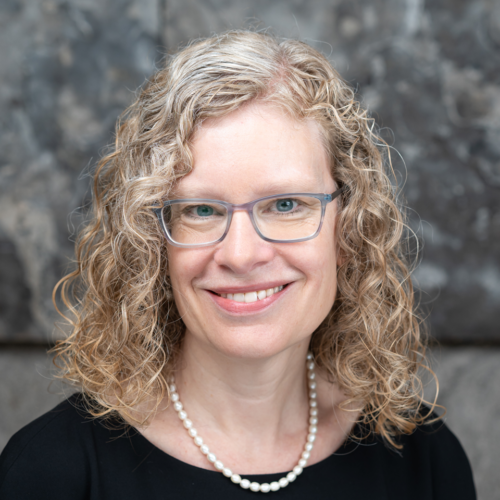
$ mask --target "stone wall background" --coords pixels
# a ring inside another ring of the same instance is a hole
[[[69,267],[73,251],[70,236],[81,221],[79,208],[88,201],[89,172],[112,137],[114,122],[165,55],[192,38],[239,26],[273,27],[278,34],[304,39],[329,56],[342,75],[355,86],[382,128],[384,137],[395,147],[394,159],[411,213],[411,225],[425,244],[420,265],[415,275],[430,315],[433,336],[444,341],[500,341],[498,318],[500,295],[500,3],[495,0],[355,0],[258,0],[254,2],[213,0],[1,0],[0,11],[0,340],[22,342],[51,340],[56,316],[51,303],[51,289]]]
[[[307,41],[330,57],[341,74],[356,87],[394,148],[394,159],[411,214],[410,224],[424,244],[415,276],[433,336],[447,346],[464,345],[460,349],[451,347],[437,366],[449,375],[448,391],[464,403],[451,418],[466,435],[483,436],[467,444],[483,499],[500,498],[500,485],[488,468],[495,456],[489,435],[498,409],[498,393],[490,394],[492,381],[499,382],[499,371],[477,374],[480,366],[499,366],[500,356],[497,348],[474,350],[472,344],[500,345],[499,311],[500,303],[500,2],[494,0],[301,0],[110,0],[0,0],[0,362],[4,371],[0,407],[7,408],[0,421],[4,437],[37,414],[52,400],[43,397],[17,420],[26,365],[33,366],[33,349],[40,354],[54,337],[55,312],[50,298],[53,286],[71,266],[73,248],[72,237],[82,220],[81,209],[89,200],[89,173],[107,144],[111,142],[115,120],[134,97],[134,93],[165,57],[190,39],[226,29],[252,26]],[[453,377],[470,373],[467,392]]]

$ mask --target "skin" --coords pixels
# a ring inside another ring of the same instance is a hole
[[[186,326],[185,339],[176,374],[176,384],[185,408],[199,433],[217,457],[235,472],[246,474],[283,472],[296,465],[304,444],[308,425],[308,411],[305,360],[311,335],[332,308],[336,293],[337,253],[335,231],[337,205],[336,201],[327,205],[323,228],[317,238],[301,243],[269,243],[258,237],[246,212],[236,211],[228,234],[222,242],[208,247],[189,249],[168,246],[170,274],[175,301]],[[259,103],[246,106],[221,119],[208,121],[197,131],[192,146],[194,165],[191,173],[179,181],[175,195],[180,198],[208,198],[243,203],[268,195],[292,192],[331,193],[337,189],[317,125],[313,122],[298,122],[269,105]],[[324,460],[343,443],[357,416],[357,412],[340,410],[339,405],[346,396],[317,370],[319,414],[318,437],[309,464]],[[165,452],[192,465],[208,469],[212,467],[187,435],[172,407],[168,406],[158,413],[147,428],[140,429],[144,436]],[[246,313],[233,313],[217,305],[211,291],[246,288],[250,291],[266,288],[270,282],[274,286],[287,284],[280,298],[261,311]]]

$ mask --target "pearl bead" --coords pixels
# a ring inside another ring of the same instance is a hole
[[[310,399],[316,399],[317,397],[317,393],[315,392],[311,392],[309,395]]]
[[[307,460],[304,458],[303,458],[299,460],[298,465],[303,468],[307,465]]]
[[[187,413],[183,410],[182,410],[178,412],[178,415],[181,420],[185,420],[187,417]]]
[[[306,357],[307,360],[311,360],[313,359],[313,355],[312,353],[308,353]]]
[[[270,491],[271,489],[271,487],[269,483],[264,483],[260,485],[260,491],[266,493]]]
[[[251,491],[258,492],[260,489],[260,484],[257,482],[252,482],[250,485],[250,487]]]
[[[186,429],[190,429],[191,428],[193,424],[192,421],[186,418],[183,422],[183,424]]]
[[[287,487],[286,486],[290,483],[289,482],[287,478],[281,478],[278,482],[281,488]]]
[[[296,478],[297,477],[295,473],[293,472],[289,472],[286,477],[287,478],[289,482],[293,482]]]
[[[232,478],[232,471],[228,468],[223,468],[222,473],[223,471],[224,476],[229,477],[227,478]]]
[[[200,450],[203,454],[207,455],[209,452],[209,448],[206,444],[202,444],[204,445],[200,446]]]
[[[240,476],[237,474],[232,474],[231,479],[232,482],[236,484],[240,484],[242,480]]]
[[[310,452],[308,451],[304,451],[301,456],[304,460],[308,460],[310,457]],[[300,462],[299,460],[299,464],[300,466]]]
[[[176,402],[179,401],[179,397],[178,393],[175,392],[171,394],[170,398],[172,402]]]
[[[224,465],[223,464],[220,460],[216,460],[214,463],[214,467],[218,470],[222,471],[224,469]]]
[[[317,401],[313,399],[312,398],[309,402],[310,407],[313,408],[317,407]]]
[[[316,389],[317,385],[318,384],[314,381],[310,381],[309,384],[308,383],[310,389],[312,390]]]
[[[173,406],[176,411],[178,412],[182,410],[183,408],[183,406],[181,402],[180,401],[176,401],[178,402],[175,402]]]
[[[317,408],[310,408],[309,412],[311,416],[316,416],[318,415],[318,411]]]
[[[203,444],[203,440],[200,436],[196,436],[194,439],[194,443],[198,446],[202,446]]]
[[[172,393],[176,392],[176,385],[172,383],[172,384],[169,385],[169,391]]]
[[[307,363],[307,369],[311,371],[314,370],[315,365],[314,362],[310,361],[312,362]]]
[[[240,483],[240,486],[244,489],[248,489],[250,486],[250,481],[247,479],[242,479]]]
[[[213,463],[217,460],[215,454],[211,453],[208,453],[207,456],[208,461],[212,463]]]
[[[197,434],[197,430],[195,428],[191,427],[192,428],[188,429],[188,434],[192,437],[194,438]]]
[[[314,434],[310,434],[307,436],[307,440],[309,443],[313,443],[315,441],[316,437],[316,435]]]
[[[309,422],[312,425],[317,425],[318,421],[317,417],[310,417]]]
[[[316,375],[315,376],[315,372],[310,372],[308,373],[308,377],[310,380],[314,380]]]
[[[271,491],[278,491],[280,489],[280,485],[279,482],[275,481],[271,483],[270,486]]]
[[[317,427],[313,425],[309,426],[309,432],[312,434],[316,434],[317,432]]]
[[[304,447],[305,451],[309,451],[310,452],[312,450],[313,446],[313,444],[309,442],[307,442]]]
[[[297,476],[301,474],[303,470],[303,468],[299,465],[298,465],[293,468],[293,473]]]

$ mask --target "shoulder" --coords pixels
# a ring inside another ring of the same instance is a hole
[[[426,407],[422,413],[425,419],[423,423],[417,427],[414,433],[403,438],[407,447],[428,455],[433,465],[440,468],[446,464],[453,463],[454,466],[470,470],[469,462],[465,452],[461,444],[458,439],[448,426],[444,418],[440,418]]]
[[[465,451],[455,435],[446,424],[443,419],[437,419],[437,415],[425,408],[423,414],[425,421],[410,435],[402,435],[399,440],[403,448],[399,451],[395,451],[388,448],[385,449],[386,459],[389,467],[395,466],[394,472],[399,471],[399,480],[410,481],[415,480],[420,482],[424,481],[428,483],[429,490],[433,491],[433,498],[440,499],[450,498],[475,500],[476,496],[471,467]],[[409,479],[410,473],[413,479]]]
[[[31,488],[36,488],[37,498],[63,498],[66,486],[75,492],[75,485],[81,482],[81,492],[85,495],[85,479],[88,462],[88,450],[90,442],[92,422],[83,407],[81,395],[76,394],[23,428],[12,437],[0,456],[0,497],[8,499],[13,498],[26,498],[30,496]],[[56,491],[61,491],[61,496],[54,495]]]

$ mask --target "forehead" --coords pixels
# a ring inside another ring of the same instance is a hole
[[[193,171],[178,182],[177,189],[178,194],[185,197],[213,196],[237,203],[248,200],[250,196],[257,197],[280,192],[325,192],[334,186],[330,171],[330,163],[323,145],[318,125],[312,121],[297,121],[274,107],[262,104],[252,104],[244,107],[222,118],[204,122],[195,134],[191,147],[193,158]]]

